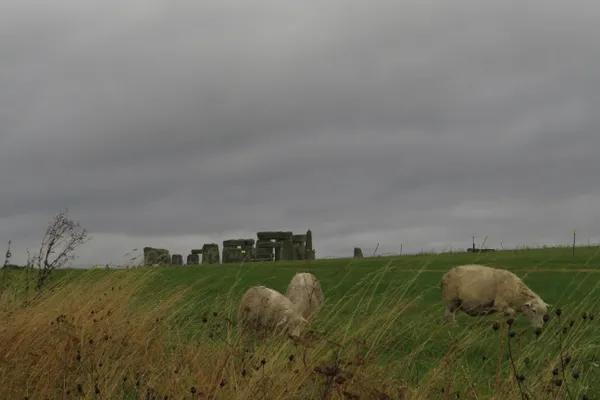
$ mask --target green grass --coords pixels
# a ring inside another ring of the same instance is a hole
[[[359,338],[367,343],[366,356],[389,373],[389,377],[405,383],[411,388],[427,387],[427,399],[457,391],[463,396],[473,389],[480,397],[493,395],[498,372],[504,385],[517,385],[513,376],[513,365],[525,378],[522,389],[540,399],[545,395],[565,396],[567,390],[576,398],[600,392],[600,381],[594,361],[600,354],[600,330],[597,320],[581,319],[582,312],[600,316],[600,247],[579,247],[573,257],[570,247],[471,254],[410,255],[380,258],[323,260],[290,262],[187,266],[155,268],[149,280],[136,290],[129,303],[130,312],[134,314],[141,308],[151,309],[164,302],[179,291],[186,291],[167,316],[170,334],[185,342],[212,344],[217,347],[225,341],[224,317],[235,321],[238,301],[245,290],[254,285],[265,285],[284,293],[288,283],[296,272],[312,272],[320,280],[327,302],[310,328],[351,351],[350,339]],[[444,310],[439,291],[440,278],[452,265],[476,263],[508,269],[514,272],[552,307],[550,321],[538,339],[524,318],[518,317],[512,329],[523,337],[510,340],[512,360],[508,359],[508,340],[503,338],[509,329],[504,325],[497,331],[492,330],[492,322],[502,320],[498,317],[473,318],[459,313],[457,327],[440,326]],[[103,279],[119,272],[114,270],[63,270],[56,273],[52,281],[90,279]],[[571,360],[565,368],[566,381],[559,387],[550,381],[563,377],[562,369],[556,377],[551,371],[561,364],[561,358],[570,356]],[[23,271],[5,271],[2,279],[15,282]],[[131,269],[126,274],[143,274],[142,270]],[[559,319],[554,313],[557,307],[563,312]],[[571,377],[574,371],[579,372],[578,380]]]

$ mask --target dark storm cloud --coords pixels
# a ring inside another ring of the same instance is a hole
[[[64,0],[50,6],[32,2],[12,2],[0,6],[0,182],[2,186],[0,240],[13,239],[22,248],[35,244],[51,216],[66,206],[96,237],[82,252],[82,260],[102,263],[106,253],[121,254],[135,247],[164,244],[182,254],[205,241],[217,241],[266,229],[313,230],[319,255],[349,254],[353,245],[396,251],[400,243],[406,251],[468,245],[472,235],[490,235],[492,244],[562,243],[572,226],[597,239],[599,218],[593,209],[600,199],[595,183],[600,172],[598,127],[600,48],[596,44],[600,7],[595,4],[574,4],[554,1],[523,4],[515,1],[490,4],[472,1],[348,2],[186,2],[71,2]]]

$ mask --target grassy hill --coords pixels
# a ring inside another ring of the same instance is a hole
[[[64,398],[78,393],[83,398],[167,398],[195,397],[231,399],[262,398],[308,399],[315,398],[397,398],[399,392],[406,398],[464,398],[476,394],[477,398],[554,398],[580,398],[600,393],[596,357],[599,353],[600,331],[595,315],[599,310],[600,247],[579,247],[574,258],[569,248],[504,251],[474,254],[466,253],[268,263],[210,265],[120,270],[57,270],[48,290],[37,298],[23,293],[28,279],[26,271],[6,270],[1,275],[0,318],[5,322],[0,329],[0,388],[6,395],[1,398]],[[459,327],[441,325],[444,309],[439,290],[440,278],[452,265],[478,263],[512,270],[552,306],[551,319],[538,338],[521,316],[510,329],[516,334],[509,340],[509,328],[500,317],[473,318],[459,314]],[[236,342],[235,312],[242,293],[252,285],[266,285],[284,293],[291,276],[300,271],[313,272],[321,282],[327,303],[314,321],[301,344],[277,337],[242,345]],[[498,331],[491,328],[495,321],[503,322]]]

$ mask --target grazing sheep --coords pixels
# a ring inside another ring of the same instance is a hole
[[[548,305],[518,277],[510,271],[475,264],[452,267],[441,279],[441,289],[442,297],[448,304],[444,318],[447,323],[451,318],[454,323],[456,312],[460,310],[471,316],[481,316],[501,312],[513,318],[517,312],[527,316],[534,327],[541,327],[543,323],[543,318],[547,311]]]
[[[297,312],[289,299],[277,291],[273,289],[263,286],[255,286],[248,289],[243,296],[238,311],[238,322],[241,324],[242,330],[251,329],[261,330],[264,332],[269,332],[281,328],[290,335],[298,337],[308,321]]]
[[[324,302],[324,297],[320,283],[314,275],[310,273],[297,273],[292,279],[289,284],[285,295],[294,305],[297,311],[307,320],[315,314]]]

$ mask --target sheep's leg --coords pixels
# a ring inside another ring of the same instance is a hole
[[[445,311],[444,319],[444,323],[448,323],[450,322],[455,325],[456,325],[456,312],[459,310],[460,302],[455,300],[449,303]]]

